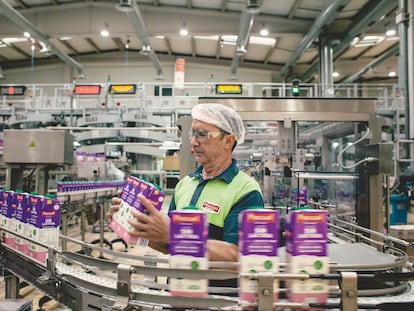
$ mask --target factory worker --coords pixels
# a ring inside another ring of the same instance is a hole
[[[174,191],[169,210],[179,210],[185,207],[194,206],[206,212],[209,224],[208,252],[210,261],[238,261],[238,216],[241,211],[254,207],[263,207],[264,203],[260,187],[254,179],[238,169],[236,162],[232,157],[232,152],[237,144],[242,144],[244,140],[245,130],[242,120],[238,113],[226,106],[219,104],[198,104],[192,110],[192,122],[189,137],[191,144],[191,151],[199,165],[197,169],[179,181]],[[139,197],[149,214],[134,212],[136,220],[129,223],[137,230],[130,234],[150,241],[149,246],[164,253],[168,253],[169,231],[169,216],[159,211],[144,197]],[[114,197],[111,211],[115,211],[120,200]]]

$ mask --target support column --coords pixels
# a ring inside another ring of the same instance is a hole
[[[321,85],[321,97],[330,97],[334,96],[334,90],[332,72],[333,74],[333,50],[332,46],[331,41],[328,41],[325,37],[321,36],[319,38],[320,45],[319,43],[319,68],[320,76],[319,80]]]
[[[408,128],[406,129],[406,133],[410,133],[405,136],[409,139],[414,139],[414,85],[413,87],[414,79],[414,13],[414,0],[409,0],[407,13],[405,16],[408,22],[399,24],[401,28],[406,29],[406,38],[407,42],[406,46],[406,50],[402,50],[400,37],[400,59],[405,58],[406,63],[399,62],[399,70],[404,66],[404,71],[408,71],[408,78],[404,81],[407,86],[407,91],[408,93],[406,97],[408,100],[405,106],[409,108],[405,115],[408,120],[409,124]],[[408,0],[401,0],[400,3],[406,3]],[[413,152],[411,152],[411,159],[413,156]],[[401,11],[401,5],[400,8]]]
[[[396,17],[396,24],[398,25],[398,29],[400,40],[399,45],[398,74],[399,77],[398,82],[399,91],[405,106],[405,138],[410,139],[414,138],[414,111],[413,107],[414,103],[414,93],[413,89],[414,75],[414,56],[412,55],[414,52],[414,24],[413,20],[414,0],[399,0],[399,8]],[[414,153],[413,146],[411,143],[409,148],[407,146],[408,158],[412,158]],[[397,133],[399,134],[399,129],[397,129]]]

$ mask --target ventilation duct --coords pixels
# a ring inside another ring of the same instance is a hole
[[[259,0],[247,0],[246,7],[246,11],[251,14],[257,14],[261,11],[260,10]]]
[[[116,7],[119,11],[124,12],[129,12],[133,10],[133,5],[132,1],[134,0],[120,0],[120,2]]]
[[[156,54],[151,47],[150,39],[143,19],[141,15],[137,4],[135,0],[129,0],[131,3],[131,10],[127,10],[126,13],[137,35],[140,40],[143,47],[142,48],[141,53],[149,56],[157,72],[158,78],[162,78],[162,68],[159,60]],[[128,1],[126,0],[120,0],[123,1]]]
[[[64,52],[52,44],[49,40],[47,36],[42,33],[33,25],[18,12],[11,7],[5,0],[0,0],[0,10],[5,17],[7,18],[20,29],[23,31],[28,31],[33,39],[34,39],[38,42],[43,42],[45,46],[50,47],[50,52],[55,55],[70,66],[78,71],[79,76],[83,76],[83,71],[82,66],[78,63],[72,58]]]

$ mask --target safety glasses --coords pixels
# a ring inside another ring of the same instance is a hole
[[[218,136],[227,134],[226,132],[222,131],[211,131],[199,129],[198,130],[190,129],[189,132],[189,137],[190,141],[194,136],[197,142],[203,142],[208,139],[218,137]]]

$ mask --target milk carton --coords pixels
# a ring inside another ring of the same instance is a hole
[[[2,227],[9,231],[13,232],[15,227],[16,204],[14,197],[14,191],[5,190],[7,191],[3,191],[3,195],[2,218]],[[11,233],[3,231],[2,236],[4,243],[12,247],[14,247],[15,236]]]
[[[299,189],[292,189],[292,200],[296,207],[297,206],[303,206],[308,204],[308,195],[307,190],[306,188],[303,188]]]
[[[27,237],[29,234],[29,226],[28,222],[30,214],[30,211],[28,202],[29,198],[29,194],[16,191],[15,195],[16,207],[15,227],[14,231],[18,234]],[[15,248],[23,253],[28,254],[29,244],[28,240],[22,237],[15,235]]]
[[[4,199],[3,192],[5,191],[4,189],[0,189],[0,231],[2,227],[3,229],[3,207]]]
[[[135,209],[146,214],[146,210],[138,198],[138,195],[141,194],[149,200],[150,200],[153,206],[159,210],[161,209],[165,196],[165,194],[152,184],[132,176],[127,176],[127,177],[121,192],[121,203],[118,211],[113,214],[110,224],[110,226],[126,243],[135,244],[142,246],[148,246],[148,240],[135,237],[130,234],[130,232],[135,230],[128,222],[128,220],[133,220],[134,218],[130,210]]]
[[[239,248],[240,274],[267,272],[274,274],[279,273],[278,247],[279,245],[279,221],[278,212],[273,210],[259,209],[244,210],[239,216]],[[240,278],[240,300],[250,302],[257,302],[258,288],[257,278],[242,276]],[[279,294],[279,281],[275,278],[273,284],[273,300],[277,302]]]
[[[170,268],[193,270],[195,275],[199,269],[205,270],[208,269],[207,244],[208,232],[207,219],[206,215],[203,211],[187,209],[189,210],[172,211],[170,214]],[[170,295],[192,297],[206,297],[208,293],[208,279],[203,279],[170,278]]]
[[[46,196],[45,197],[37,196],[31,196],[30,207],[30,216],[29,221],[30,225],[29,238],[34,241],[29,243],[29,256],[45,264],[46,262],[48,252],[47,248],[44,247],[35,243],[34,242],[39,242],[50,247],[58,247],[59,241],[60,215],[60,201],[54,198]]]
[[[286,220],[286,250],[287,272],[295,274],[301,273],[308,274],[320,274],[329,273],[328,241],[327,240],[327,221],[328,215],[326,211],[318,210],[296,210],[288,214]],[[296,279],[287,282],[287,299],[293,302],[322,303],[326,302],[329,292],[328,288],[329,284],[327,280],[313,279],[304,280]]]

